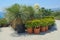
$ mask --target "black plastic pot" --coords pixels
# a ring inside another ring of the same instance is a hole
[[[16,33],[24,33],[25,31],[25,25],[24,24],[22,25],[18,24],[17,26],[16,24],[16,29],[14,29],[18,32]]]

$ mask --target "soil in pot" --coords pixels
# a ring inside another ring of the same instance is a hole
[[[30,34],[32,34],[33,30],[33,28],[27,28],[27,32]]]
[[[40,31],[43,32],[45,32],[45,27],[41,27]]]
[[[34,32],[35,34],[39,34],[40,32],[40,28],[38,27],[39,28],[34,28]]]

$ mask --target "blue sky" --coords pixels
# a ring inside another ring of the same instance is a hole
[[[60,8],[60,0],[0,0],[0,11],[2,11],[6,8],[16,3],[24,5],[32,5],[32,6],[37,3],[41,6],[39,7],[51,8]]]

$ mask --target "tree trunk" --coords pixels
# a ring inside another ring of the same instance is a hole
[[[19,18],[17,18],[14,23],[15,23],[15,28],[18,33],[22,33],[25,32],[25,26],[23,24],[22,20]]]

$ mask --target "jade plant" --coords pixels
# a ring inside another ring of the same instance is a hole
[[[25,24],[26,28],[32,28],[33,26],[32,25],[32,21],[27,21]]]
[[[41,21],[40,25],[43,27],[47,26],[47,22],[43,19],[41,19]]]
[[[39,34],[40,32],[40,20],[36,19],[38,20],[33,20],[32,23],[34,27],[34,32],[35,34]]]
[[[27,29],[27,31],[30,35],[33,31],[32,21],[27,21],[25,25]]]
[[[45,22],[49,25],[54,25],[55,24],[55,20],[53,16],[47,16],[42,19],[45,20]]]
[[[32,23],[34,28],[40,27],[40,20],[33,20]]]
[[[51,18],[48,19],[48,24],[51,25],[55,24],[55,20]]]

